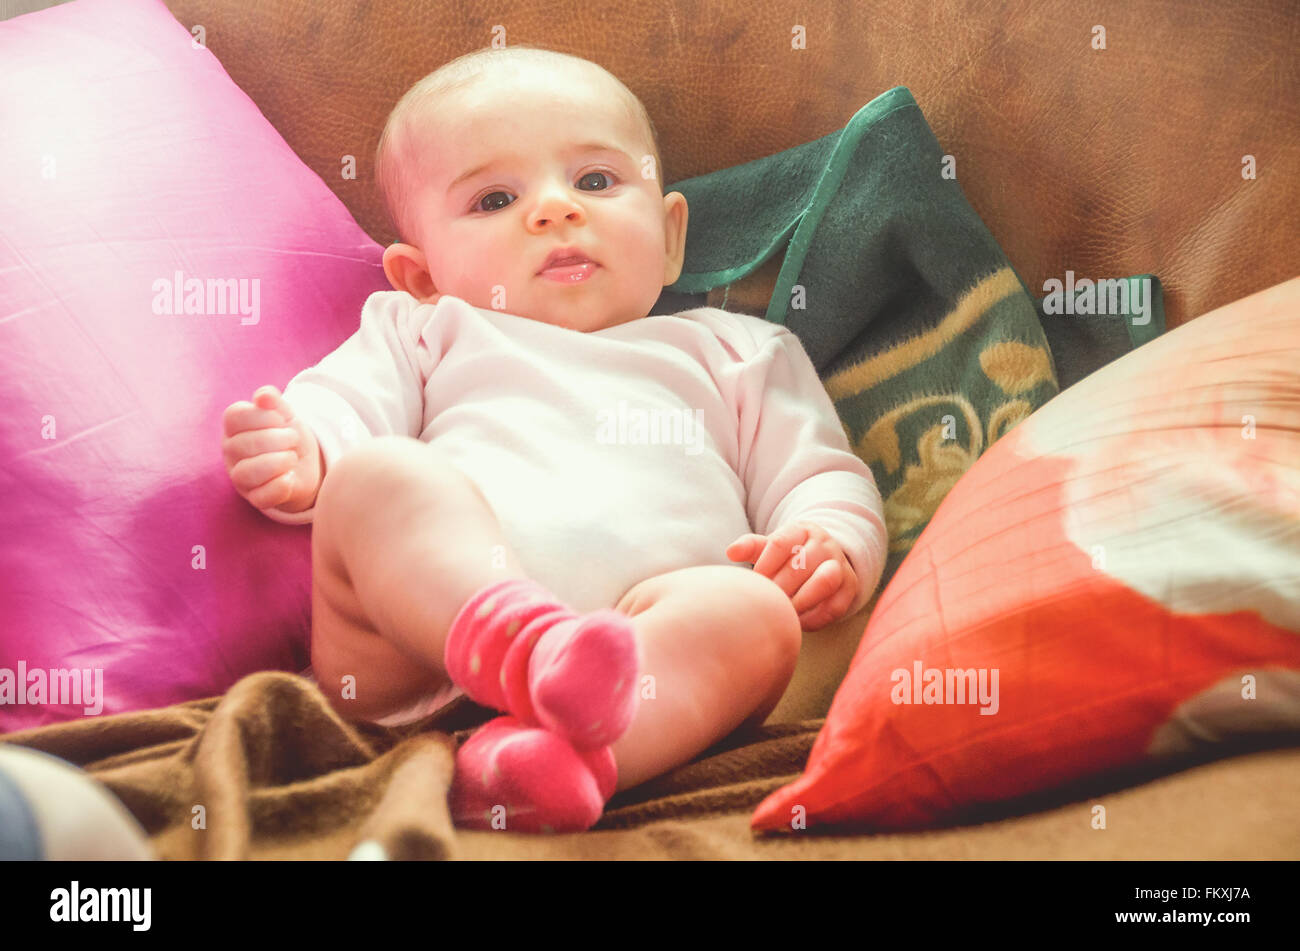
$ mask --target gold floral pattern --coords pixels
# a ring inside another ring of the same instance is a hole
[[[919,465],[907,465],[900,486],[883,501],[892,552],[909,550],[922,528],[928,523],[940,503],[978,456],[968,448],[944,436],[942,424],[927,429],[918,442]]]
[[[883,500],[892,551],[907,551],[956,483],[981,455],[985,447],[995,442],[1032,413],[1034,406],[1026,400],[1018,399],[997,405],[984,428],[970,402],[958,393],[944,396],[920,398],[883,416],[857,443],[854,451],[869,465],[877,461],[888,473],[896,472],[902,464],[897,424],[907,416],[943,403],[959,407],[968,424],[970,443],[965,445],[945,432],[952,424],[946,421],[926,428],[916,442],[918,464],[908,464],[903,471],[900,484]]]
[[[875,471],[882,490],[891,552],[906,553],[954,486],[986,449],[1028,416],[1056,386],[1054,365],[1045,338],[1039,343],[1013,339],[987,339],[979,353],[978,364],[983,375],[996,389],[967,380],[960,367],[955,375],[964,392],[929,392],[909,398],[880,414],[856,440],[849,434],[855,453]],[[922,335],[902,342],[830,377],[826,382],[829,395],[838,402],[891,388],[907,389],[913,369],[947,350],[958,337],[983,332],[994,338],[998,331],[982,323],[989,310],[1010,296],[1025,293],[1014,273],[1007,267],[980,281],[935,328]],[[914,438],[914,455],[903,443]],[[933,386],[933,373],[926,369],[925,380]]]
[[[1055,382],[1050,354],[1042,348],[1016,341],[1003,341],[987,347],[980,355],[980,362],[983,372],[1005,392],[1011,396],[1029,391],[1044,382]]]

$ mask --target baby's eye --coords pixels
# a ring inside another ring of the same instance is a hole
[[[504,204],[496,205],[492,207],[483,207],[483,203],[497,196],[505,196],[509,194],[501,191],[496,191],[483,196],[475,204],[476,209],[482,211],[495,211],[508,206],[511,202],[508,201]]]
[[[585,174],[579,179],[579,183],[587,179],[592,176],[602,176],[610,180],[611,185],[605,187],[612,187],[613,178],[607,173],[599,171],[593,171]]]

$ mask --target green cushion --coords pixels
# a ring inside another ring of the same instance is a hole
[[[673,184],[689,201],[690,217],[683,274],[667,291],[681,302],[740,280],[777,254],[783,262],[765,318],[786,326],[799,337],[832,397],[854,451],[870,466],[885,501],[891,551],[884,578],[887,582],[949,489],[989,445],[1059,391],[1052,357],[1031,295],[946,168],[944,154],[908,89],[897,86],[868,103],[839,131],[775,155]]]

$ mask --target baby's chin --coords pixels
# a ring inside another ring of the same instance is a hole
[[[438,300],[442,297],[456,297],[479,309],[500,312],[530,320],[584,333],[590,333],[628,322],[642,315],[630,315],[613,311],[593,314],[590,307],[584,307],[576,302],[568,307],[549,305],[531,301],[517,309],[506,306],[500,306],[490,298],[481,299],[471,294],[461,295],[449,290],[440,294]]]
[[[628,322],[631,318],[626,315],[611,312],[593,313],[589,309],[576,305],[571,307],[559,309],[543,307],[527,308],[517,315],[528,319],[579,332],[590,333]]]
[[[529,319],[578,332],[587,333],[602,330],[621,322],[614,317],[604,320],[598,317],[592,319],[590,315],[584,315],[566,314],[559,317],[539,314],[535,316],[523,315]]]

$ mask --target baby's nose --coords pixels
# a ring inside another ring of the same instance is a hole
[[[562,218],[571,223],[577,223],[582,220],[582,215],[581,211],[576,209],[568,210],[553,210],[549,209],[545,212],[539,212],[535,219],[535,224],[539,227],[544,226],[554,221],[558,221]]]
[[[585,219],[582,206],[571,197],[556,190],[551,190],[539,200],[538,204],[533,214],[534,225],[539,227],[551,222],[562,220],[577,223]]]

